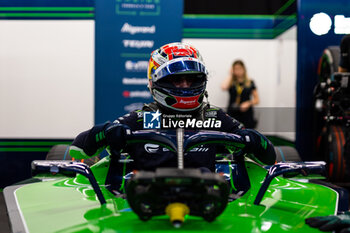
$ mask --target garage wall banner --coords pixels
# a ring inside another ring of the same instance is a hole
[[[95,123],[102,123],[108,120],[112,121],[121,116],[131,111],[142,107],[143,103],[151,102],[152,98],[147,87],[147,74],[148,60],[152,51],[157,48],[167,43],[181,41],[182,37],[182,26],[183,0],[106,0],[102,1],[96,1],[95,10],[95,80]]]
[[[94,0],[29,0],[0,0],[0,20],[16,20],[20,19],[23,20],[27,19],[32,20],[58,20],[62,19],[67,20],[67,19],[72,20],[79,20],[94,19]]]

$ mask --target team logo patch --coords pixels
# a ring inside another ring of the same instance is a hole
[[[144,145],[144,149],[149,153],[156,153],[158,150],[160,146],[156,144],[154,144],[148,143]]]
[[[146,129],[160,129],[161,127],[161,114],[158,109],[156,112],[144,112],[143,115],[143,128]]]
[[[217,118],[217,111],[208,111],[210,112],[205,112],[205,117],[208,118]]]

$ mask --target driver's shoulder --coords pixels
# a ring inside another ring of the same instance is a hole
[[[126,114],[116,119],[113,123],[116,123],[125,124],[132,128],[132,129],[136,130],[140,129],[143,124],[144,114],[144,112],[153,112],[157,110],[156,107],[157,106],[153,103],[149,103],[143,105],[142,109],[137,109]]]
[[[221,121],[221,130],[227,132],[231,132],[234,130],[242,128],[242,124],[235,119],[230,116],[222,109],[218,107],[211,105],[205,110],[205,117],[206,119],[210,118],[214,118],[217,120]]]
[[[221,117],[224,113],[224,112],[221,108],[211,105],[207,104],[204,109],[205,118],[216,118]]]
[[[136,110],[134,111],[133,111],[122,116],[117,118],[117,119],[112,122],[115,123],[119,123],[123,124],[126,121],[135,120],[140,117],[142,116],[142,111],[140,110]]]

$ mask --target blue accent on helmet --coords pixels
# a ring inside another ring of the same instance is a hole
[[[208,73],[204,64],[198,60],[197,59],[185,58],[186,59],[182,58],[178,59],[175,59],[170,62],[168,62],[161,66],[151,75],[152,77],[153,82],[157,82],[161,79],[170,75],[182,73],[202,73],[206,75],[208,74]]]

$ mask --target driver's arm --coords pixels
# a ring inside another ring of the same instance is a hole
[[[121,150],[125,144],[125,137],[127,126],[117,123],[112,123],[108,122],[106,123],[97,125],[88,130],[81,133],[75,138],[70,147],[70,151],[69,152],[72,157],[76,159],[86,159],[90,157],[95,156],[99,154],[108,146],[114,146],[112,147],[118,150]]]
[[[85,159],[99,155],[108,145],[112,149],[119,150],[124,149],[125,144],[125,135],[127,129],[136,130],[139,128],[138,121],[138,111],[135,111],[118,118],[113,123],[109,122],[102,124],[96,125],[89,130],[83,132],[78,135],[74,140],[70,147],[70,154],[73,158],[78,159]]]
[[[255,130],[251,129],[246,129],[242,128],[242,124],[225,113],[221,109],[218,113],[218,119],[220,119],[222,123],[222,131],[232,133],[242,136],[242,138],[245,142],[246,146],[245,151],[246,152],[253,156],[254,160],[263,164],[271,165],[275,163],[276,159],[275,149],[273,145],[266,137]]]
[[[245,152],[246,152],[252,156],[254,160],[260,163],[270,165],[274,164],[276,161],[276,155],[274,147],[270,140],[268,139],[257,131],[252,129],[238,129],[233,132],[233,133],[237,134],[243,137],[246,143]]]

